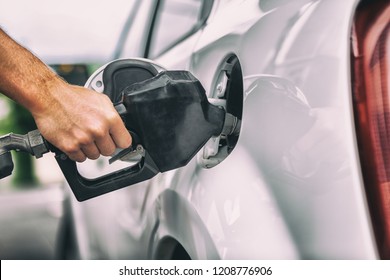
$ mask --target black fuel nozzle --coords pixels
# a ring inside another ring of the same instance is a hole
[[[12,150],[25,152],[29,153],[39,159],[45,153],[49,152],[48,144],[41,135],[38,130],[33,130],[24,135],[22,135],[11,133],[0,137],[0,179],[11,175],[14,167],[11,152]]]
[[[181,167],[187,164],[212,136],[220,135],[224,127],[226,114],[225,110],[209,103],[204,89],[198,80],[188,71],[165,71],[146,81],[129,86],[123,92],[123,103],[126,108],[126,112],[122,116],[129,130],[139,136],[142,141],[142,145],[149,154],[161,172]]]
[[[128,59],[115,61],[107,65],[102,75],[104,87],[104,93],[109,96],[133,138],[132,147],[118,152],[109,162],[111,163],[117,160],[132,162],[129,166],[111,173],[95,178],[87,178],[78,172],[76,163],[60,153],[56,153],[56,159],[62,171],[77,199],[82,201],[150,179],[160,172],[164,172],[185,166],[211,137],[220,135],[227,126],[226,133],[234,131],[234,123],[227,119],[225,124],[226,113],[224,109],[209,103],[202,84],[188,71],[157,71],[151,63],[146,61]]]
[[[110,162],[117,160],[132,161],[137,158],[136,163],[110,173],[94,178],[84,177],[78,170],[77,164],[62,152],[45,141],[37,129],[25,135],[11,134],[0,137],[0,179],[11,174],[13,169],[11,150],[27,152],[38,158],[47,152],[52,151],[68,183],[77,199],[81,201],[88,199],[148,180],[160,172],[164,172],[185,166],[206,143],[212,137],[237,135],[240,127],[240,120],[219,106],[210,103],[200,82],[189,71],[166,71],[148,60],[126,59],[111,62],[96,71],[86,86],[92,88],[95,84],[99,89],[104,88],[104,93],[110,98],[131,134],[133,139],[132,147],[121,151],[112,158]]]

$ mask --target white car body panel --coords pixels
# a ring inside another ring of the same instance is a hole
[[[220,164],[210,169],[201,168],[196,157],[186,167],[159,175],[149,181],[81,203],[74,201],[73,209],[81,258],[102,258],[123,259],[163,258],[170,252],[172,240],[181,244],[192,259],[378,259],[361,178],[352,108],[350,81],[349,39],[353,14],[358,1],[354,0],[339,1],[335,0],[249,1],[216,1],[206,26],[195,34],[190,41],[180,44],[155,60],[168,69],[189,69],[201,82],[208,93],[213,94],[220,65],[228,55],[235,54],[239,60],[243,71],[244,103],[240,138],[233,152]],[[236,11],[251,11],[242,16]]]

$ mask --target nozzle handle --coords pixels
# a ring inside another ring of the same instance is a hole
[[[76,163],[61,152],[58,152],[55,157],[63,173],[77,200],[82,201],[122,188],[131,185],[135,184],[153,177],[160,172],[155,164],[147,152],[138,164],[94,179],[89,179],[82,176],[78,171]]]

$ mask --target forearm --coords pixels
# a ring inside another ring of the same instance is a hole
[[[59,85],[64,82],[50,69],[30,52],[18,44],[0,29],[0,92],[6,95],[31,111],[32,113],[41,111],[46,109],[45,107],[54,105],[55,97],[47,93],[55,93],[51,89]]]

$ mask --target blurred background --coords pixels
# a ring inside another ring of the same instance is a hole
[[[120,36],[136,0],[109,0],[103,1],[85,0],[81,1],[77,0],[60,1],[56,0],[0,0],[0,27],[18,42],[34,53],[60,75],[70,83],[79,85],[83,85],[91,74],[99,67],[114,58],[120,40]],[[46,154],[42,159],[37,160],[29,155],[21,153],[14,153],[13,158],[15,166],[13,175],[0,181],[0,259],[55,259],[55,243],[57,231],[62,213],[63,189],[64,178],[52,154]],[[31,130],[35,129],[35,124],[29,112],[4,96],[0,94],[0,136],[10,132],[24,134]]]

